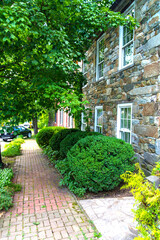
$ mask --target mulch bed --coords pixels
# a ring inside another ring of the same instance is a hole
[[[77,197],[79,200],[86,199],[103,198],[118,198],[127,197],[131,197],[133,196],[131,192],[130,194],[130,190],[126,189],[121,189],[121,188],[123,184],[121,184],[121,185],[117,187],[113,190],[100,192],[98,193],[87,193],[82,197]]]

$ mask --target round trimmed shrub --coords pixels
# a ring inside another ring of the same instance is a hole
[[[60,155],[61,159],[63,159],[67,156],[67,152],[81,139],[87,137],[85,136],[96,135],[103,135],[97,132],[93,132],[81,131],[76,131],[78,132],[73,132],[65,137],[61,142],[60,145]]]
[[[63,127],[48,127],[41,129],[36,136],[36,140],[38,145],[42,148],[49,145],[49,141],[51,137],[55,134],[56,134],[63,129],[65,128]]]
[[[66,159],[63,161],[59,161],[58,168],[61,171],[63,171],[64,177],[60,184],[67,185],[71,191],[80,196],[82,196],[86,191],[95,192],[111,190],[120,184],[121,180],[120,175],[127,171],[134,171],[134,153],[132,145],[129,144],[120,139],[117,139],[113,137],[99,136],[87,136],[76,143],[70,150],[67,155]],[[65,162],[62,165],[61,162]],[[61,165],[63,168],[62,170]]]
[[[67,135],[73,133],[71,132],[75,132],[80,131],[80,130],[72,128],[73,129],[64,129],[58,132],[57,134],[53,135],[49,142],[49,144],[52,149],[52,150],[57,151],[61,150],[60,149],[60,144],[61,142]]]

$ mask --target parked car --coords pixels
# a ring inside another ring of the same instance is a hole
[[[28,137],[29,139],[32,135],[32,134],[31,130],[28,129],[22,126],[13,126],[15,127],[5,126],[7,127],[3,127],[1,131],[0,136],[4,142],[5,141],[6,141],[10,139],[10,140],[16,138],[18,134],[19,135],[23,135],[23,137]]]

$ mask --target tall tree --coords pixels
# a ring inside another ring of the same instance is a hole
[[[75,91],[77,79],[83,79],[81,75],[78,71],[79,67],[77,62],[85,58],[85,52],[91,44],[92,40],[98,32],[103,31],[110,27],[115,27],[121,24],[127,24],[132,28],[136,23],[134,19],[130,16],[126,18],[122,14],[111,11],[110,7],[113,2],[112,0],[42,0],[30,0],[26,1],[14,0],[2,0],[0,3],[0,93],[0,108],[2,112],[0,118],[8,118],[13,117],[25,118],[27,113],[30,117],[31,112],[37,114],[38,110],[37,105],[49,109],[54,106],[54,108],[63,107],[67,105],[71,108],[74,113],[81,105],[81,97],[77,96]],[[4,104],[4,98],[6,101]]]

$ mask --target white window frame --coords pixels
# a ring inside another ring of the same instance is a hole
[[[61,109],[60,112],[60,125],[63,125],[63,109]]]
[[[99,65],[105,62],[104,61],[104,60],[100,62],[99,61],[99,43],[104,39],[104,35],[106,34],[103,34],[97,41],[97,46],[96,53],[97,51],[96,58],[96,81],[98,81],[104,78],[104,71],[103,72],[103,76],[101,77],[99,77]],[[102,69],[104,70],[104,68]]]
[[[95,118],[94,131],[97,132],[98,132],[97,129],[98,126],[99,128],[101,127],[97,125],[97,110],[100,110],[98,109],[102,110],[102,120],[101,133],[103,133],[103,106],[96,106],[95,109]]]
[[[73,119],[72,115],[69,115],[70,114],[70,110],[68,113],[68,116],[67,124],[69,128],[73,128]]]
[[[128,66],[133,65],[134,61],[134,29],[133,32],[133,39],[124,45],[123,44],[123,32],[124,28],[125,27],[121,26],[119,28],[119,70],[124,69],[122,68],[127,68]],[[124,65],[124,51],[125,47],[126,47],[131,44],[132,42],[133,44],[133,49],[132,62],[128,64]],[[125,15],[129,15],[128,14],[133,8],[135,11],[135,3],[134,1],[124,13]],[[135,12],[134,10],[134,14],[135,16]]]
[[[83,62],[85,61],[83,61],[82,64],[82,69],[83,75],[86,75],[87,73],[87,71],[85,71],[85,64],[88,64]]]
[[[82,112],[81,115],[81,131],[85,131],[85,129],[87,126],[87,124],[84,120],[84,112]]]
[[[130,145],[131,143],[132,127],[132,103],[126,103],[122,104],[118,104],[117,109],[117,138],[121,139],[121,134],[122,130],[124,132],[129,132],[130,134]],[[120,127],[121,121],[121,108],[131,108],[131,126],[130,130],[126,128],[122,128]]]

